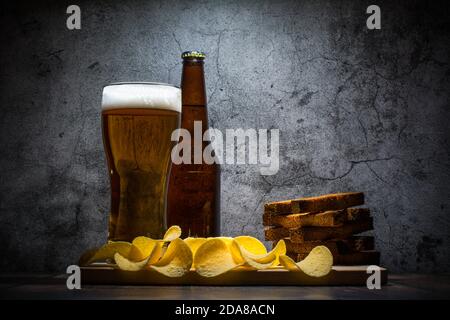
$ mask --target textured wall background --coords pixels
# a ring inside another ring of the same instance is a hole
[[[4,271],[61,271],[76,260],[82,250],[105,242],[109,201],[109,185],[102,145],[99,113],[102,86],[114,81],[152,80],[178,84],[181,70],[180,51],[199,48],[207,53],[206,68],[211,125],[218,128],[281,128],[281,168],[276,176],[262,177],[255,166],[224,166],[222,176],[222,231],[229,235],[248,234],[263,238],[261,219],[263,202],[340,191],[364,191],[374,214],[376,244],[381,251],[383,264],[396,271],[450,271],[450,188],[448,182],[450,173],[449,138],[450,33],[448,9],[433,0],[433,5],[414,1],[375,1],[382,8],[382,30],[367,31],[365,9],[374,1],[244,1],[141,1],[76,2],[82,9],[82,30],[67,31],[65,10],[70,3],[62,1],[43,4],[1,4],[1,125],[0,246],[1,250],[0,269]]]

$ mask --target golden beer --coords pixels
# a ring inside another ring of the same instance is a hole
[[[171,141],[172,132],[178,128],[180,123],[181,99],[181,93],[179,89],[169,85],[149,83],[122,83],[104,87],[102,105],[102,122],[103,138],[110,178],[111,188],[111,209],[109,219],[109,240],[116,240],[130,241],[135,237],[144,235],[153,238],[161,238],[166,227],[166,195],[171,163],[171,151],[175,142]]]

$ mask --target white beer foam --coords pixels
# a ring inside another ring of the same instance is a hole
[[[168,85],[163,84],[141,83],[119,83],[106,86],[103,90],[102,105],[102,110],[108,110],[122,108],[143,108],[162,109],[174,111],[181,113],[181,89]]]

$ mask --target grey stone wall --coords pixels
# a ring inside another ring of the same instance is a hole
[[[66,29],[66,1],[1,4],[1,100],[0,271],[61,271],[76,260],[84,249],[105,243],[109,203],[109,184],[103,150],[99,117],[102,85],[117,81],[158,81],[178,84],[181,70],[180,52],[196,48],[207,52],[206,69],[210,124],[217,128],[279,128],[281,133],[281,166],[278,175],[263,177],[256,166],[222,166],[222,230],[225,235],[249,234],[263,239],[261,218],[263,202],[342,191],[364,191],[375,220],[376,245],[382,253],[382,264],[395,271],[450,272],[449,101],[450,67],[449,20],[444,5],[434,1],[430,4],[414,1],[375,1],[382,9],[382,30],[369,31],[366,27],[366,9],[373,1],[238,1],[78,1],[82,12],[82,30],[70,31]]]

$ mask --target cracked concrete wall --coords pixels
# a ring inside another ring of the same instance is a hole
[[[105,243],[109,203],[109,185],[102,146],[99,111],[102,85],[117,81],[160,81],[178,84],[181,70],[180,51],[192,49],[205,50],[210,124],[217,128],[280,128],[280,172],[273,176],[262,177],[257,166],[222,166],[222,232],[227,235],[249,234],[263,239],[261,220],[264,202],[341,191],[364,191],[375,220],[376,245],[382,254],[382,264],[396,271],[416,271],[425,272],[450,271],[449,104],[450,67],[449,19],[439,3],[376,1],[382,11],[382,30],[367,31],[365,10],[373,1],[240,1],[130,1],[78,2],[82,12],[82,30],[72,31],[65,29],[67,3],[54,1],[43,5],[18,3],[2,4],[1,22],[1,133],[0,238],[1,248],[0,271],[63,271],[67,265],[73,263],[84,249]]]

